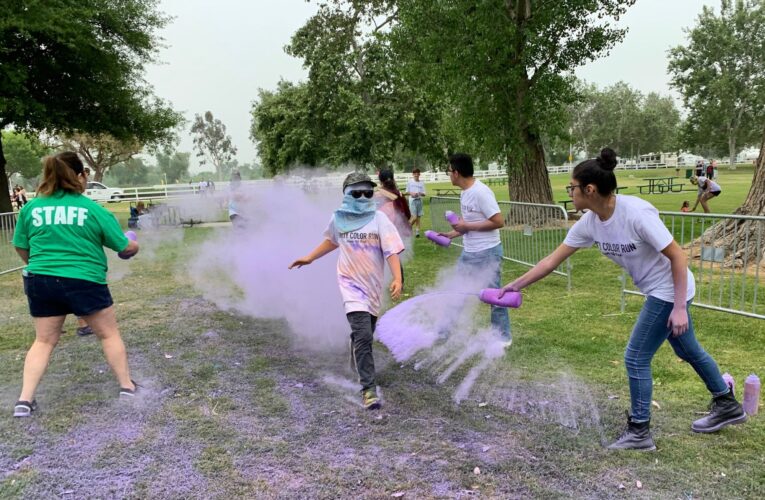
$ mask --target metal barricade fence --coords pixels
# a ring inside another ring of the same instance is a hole
[[[765,320],[765,289],[761,290],[765,277],[765,217],[717,214],[697,214],[677,212],[658,212],[664,223],[688,256],[689,266],[695,277],[696,293],[693,306],[727,312]],[[642,295],[631,283],[630,277],[623,273],[622,299],[621,310],[624,311],[626,294]]]
[[[558,247],[563,241],[569,228],[567,212],[559,205],[538,204],[517,202],[498,202],[506,225],[500,231],[500,237],[503,248],[504,259],[524,265],[532,267]],[[460,215],[460,198],[442,197],[430,197],[430,210],[432,227],[435,231],[444,232],[450,231],[451,227],[445,219],[444,214],[448,209]],[[553,273],[567,277],[567,288],[571,289],[571,261],[567,259]],[[455,239],[454,244],[461,246],[461,239]]]
[[[19,270],[23,267],[23,262],[16,252],[12,242],[14,232],[17,218],[17,212],[11,212],[7,213],[0,213],[0,275],[5,274]]]

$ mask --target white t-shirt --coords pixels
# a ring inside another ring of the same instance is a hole
[[[378,316],[381,309],[384,273],[387,258],[392,255],[401,253],[404,249],[402,240],[393,224],[384,213],[377,211],[374,218],[359,230],[343,233],[339,233],[335,225],[333,216],[324,234],[327,239],[339,246],[339,254],[337,266],[338,282],[346,313],[362,311]]]
[[[721,192],[721,187],[715,181],[711,180],[704,176],[698,176],[698,194],[700,195],[704,193],[708,186],[711,193],[716,192]]]
[[[421,196],[424,196],[426,192],[425,189],[425,185],[423,181],[408,180],[406,189],[407,193],[420,193]]]
[[[644,294],[669,302],[674,302],[674,285],[670,260],[660,252],[673,241],[673,237],[659,217],[657,209],[647,202],[634,196],[617,195],[614,213],[608,220],[602,221],[594,211],[588,211],[574,225],[569,231],[564,241],[567,246],[578,248],[586,248],[595,244],[602,254],[622,267],[629,273],[638,289]],[[695,294],[695,280],[693,274],[688,269],[686,301],[692,299]]]
[[[462,218],[467,222],[479,222],[486,221],[494,215],[501,212],[493,191],[479,180],[475,180],[474,185],[460,193],[460,202]],[[500,244],[500,237],[498,228],[490,231],[470,231],[463,235],[464,252],[478,252],[492,248]]]

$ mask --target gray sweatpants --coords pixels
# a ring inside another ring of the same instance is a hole
[[[376,325],[377,317],[365,311],[352,312],[347,314],[347,318],[351,328],[352,354],[354,358],[359,380],[363,390],[375,388],[375,370],[372,346],[373,338],[373,333]]]

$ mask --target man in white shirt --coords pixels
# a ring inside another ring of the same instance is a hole
[[[504,219],[493,191],[473,176],[474,170],[472,158],[465,153],[456,153],[450,156],[447,170],[452,184],[461,189],[460,202],[462,216],[458,222],[452,225],[453,231],[441,234],[450,238],[463,237],[464,249],[458,260],[458,271],[468,276],[489,275],[488,281],[478,286],[499,288],[501,283],[501,272],[503,252],[499,231],[504,225]],[[506,308],[491,306],[491,324],[508,347],[512,343],[512,339],[508,312]]]
[[[408,181],[406,190],[410,198],[409,203],[411,215],[411,224],[415,231],[416,238],[420,236],[420,219],[423,214],[423,199],[425,196],[425,186],[423,181],[420,181],[420,170],[416,168],[412,171],[413,176],[413,180]]]

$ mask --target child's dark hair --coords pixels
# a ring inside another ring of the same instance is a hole
[[[463,153],[454,153],[449,158],[449,164],[453,170],[457,171],[462,177],[472,177],[474,173],[474,168],[472,159],[470,155]]]
[[[383,186],[390,191],[397,192],[397,186],[394,179],[394,172],[390,169],[384,169],[379,172],[378,177],[379,180]]]
[[[583,186],[591,184],[595,185],[599,194],[603,196],[607,196],[613,193],[617,187],[617,183],[615,175],[613,171],[617,164],[617,160],[616,153],[610,148],[604,148],[597,158],[583,161],[576,166],[573,171],[572,176],[577,182]]]

